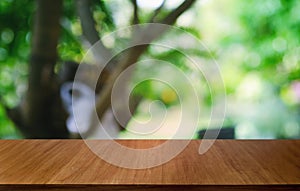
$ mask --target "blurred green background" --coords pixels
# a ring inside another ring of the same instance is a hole
[[[227,98],[227,111],[224,126],[234,126],[237,139],[300,138],[300,0],[251,0],[247,1],[239,0],[199,0],[195,5],[178,19],[175,25],[197,37],[210,49],[210,53],[203,51],[195,53],[203,59],[211,59],[211,55],[216,60],[220,67],[226,90]],[[0,139],[23,138],[12,122],[6,117],[4,105],[11,107],[15,106],[21,101],[21,96],[26,91],[27,69],[31,43],[32,19],[35,8],[33,0],[0,0],[0,94],[1,98],[0,111]],[[64,0],[64,16],[61,20],[62,31],[58,49],[61,60],[73,60],[80,62],[86,49],[82,44],[80,23],[75,13],[72,0]],[[106,34],[116,29],[130,24],[131,5],[128,1],[115,0],[99,1],[94,8],[94,17],[97,22],[97,26]],[[150,100],[160,99],[171,111],[176,109],[179,101],[171,88],[147,81],[135,88],[135,93],[143,96]],[[186,72],[193,73],[176,51],[158,51],[154,48],[148,51],[148,55],[159,59],[168,60]],[[141,10],[141,19],[146,18],[160,5],[162,1],[139,0],[138,4]],[[205,129],[207,119],[204,114],[210,112],[211,100],[210,94],[204,92],[201,101],[204,115],[198,129]],[[170,9],[181,0],[172,1],[168,0],[165,5],[166,9]],[[143,107],[139,106],[136,116],[143,118]],[[150,70],[162,76],[163,69]],[[139,70],[145,70],[148,66],[141,66],[137,71],[137,79]],[[123,132],[120,137],[131,136]]]

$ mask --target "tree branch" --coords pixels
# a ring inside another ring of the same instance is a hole
[[[144,42],[144,45],[133,47],[121,57],[120,61],[112,74],[107,81],[106,86],[102,90],[96,104],[96,110],[99,118],[101,119],[103,115],[107,109],[111,104],[111,92],[115,81],[121,72],[125,69],[132,64],[136,63],[141,55],[146,51],[151,42],[157,38],[161,35],[167,30],[167,27],[155,27],[151,29],[147,27],[143,30],[139,30],[139,34],[135,34],[133,38],[133,42],[140,42],[140,41]],[[191,7],[196,0],[186,0],[184,2],[171,12],[163,19],[158,23],[168,24],[170,25],[175,23],[176,19],[184,12]],[[97,119],[92,121],[98,121]],[[96,124],[91,124],[94,125]]]
[[[151,23],[155,22],[157,16],[158,16],[165,4],[166,0],[164,0],[160,6],[155,10],[152,16],[149,20],[149,23]]]
[[[92,46],[96,43],[97,43],[95,47],[93,48],[94,52],[93,52],[96,59],[103,65],[107,63],[104,63],[107,59],[111,57],[112,54],[110,50],[106,47],[104,45],[100,38],[98,33],[95,27],[95,22],[92,14],[91,7],[91,1],[89,0],[77,0],[76,3],[77,10],[79,18],[80,18],[82,30],[84,36]],[[111,68],[112,67],[107,68],[110,70]]]
[[[196,1],[197,0],[185,0],[184,2],[171,12],[163,19],[159,22],[159,23],[171,25],[174,24],[178,17],[193,5]]]
[[[134,9],[133,14],[133,18],[132,23],[135,24],[139,24],[140,22],[138,11],[139,11],[137,3],[137,0],[131,0],[131,2],[133,6]]]
[[[126,68],[132,64],[136,63],[138,59],[144,52],[147,49],[148,45],[144,45],[146,46],[142,46],[134,47],[127,52],[126,52],[124,56],[121,56],[120,62],[118,64],[116,68],[107,81],[108,82],[102,90],[100,94],[99,99],[96,104],[96,110],[99,117],[101,118],[104,113],[105,113],[106,109],[110,106],[111,102],[111,93],[114,83],[117,78],[125,68]]]

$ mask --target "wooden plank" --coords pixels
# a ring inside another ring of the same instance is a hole
[[[253,141],[245,140],[217,140],[207,153],[199,156],[198,151],[201,140],[193,140],[184,151],[175,158],[167,163],[153,168],[139,170],[127,169],[114,166],[97,157],[86,145],[83,140],[0,140],[0,190],[73,190],[106,190],[130,190],[134,189],[141,190],[175,190],[181,186],[188,187],[190,191],[202,189],[207,190],[264,190],[270,187],[279,190],[285,189],[296,190],[300,188],[300,140],[267,140],[263,141],[257,140]],[[133,148],[148,148],[162,144],[166,140],[117,140],[120,144]],[[97,140],[96,144],[108,144],[106,140]],[[172,140],[175,146],[179,140]]]
[[[266,185],[217,185],[216,186],[212,185],[152,185],[75,185],[70,185],[1,185],[0,188],[1,191],[13,190],[14,191],[74,191],[109,191],[107,190],[118,191],[120,190],[125,191],[130,191],[134,190],[143,191],[181,191],[185,190],[194,191],[239,191],[237,190],[247,191],[296,191],[300,189],[299,185]]]

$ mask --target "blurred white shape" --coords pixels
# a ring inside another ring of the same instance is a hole
[[[260,77],[256,74],[254,73],[250,73],[252,74],[247,75],[241,83],[237,89],[237,93],[238,99],[245,100],[256,100],[260,98],[264,92],[263,83],[263,82]]]
[[[60,94],[62,99],[64,108],[68,112],[69,116],[66,122],[67,129],[71,134],[80,135],[86,135],[82,138],[102,139],[106,139],[109,137],[113,138],[117,138],[120,130],[118,125],[114,119],[113,112],[109,109],[105,114],[102,121],[98,125],[92,126],[91,116],[92,116],[94,108],[94,103],[91,99],[96,99],[96,96],[93,90],[87,85],[83,83],[79,82],[74,83],[72,82],[66,82],[61,87]],[[76,118],[75,120],[74,112],[76,112]]]
[[[179,26],[188,27],[193,25],[194,20],[193,20],[195,17],[195,13],[191,11],[188,11],[186,12],[181,16],[177,19],[177,23]]]
[[[163,2],[163,0],[137,0],[137,3],[139,7],[144,8],[154,9],[160,7]]]
[[[166,0],[165,7],[169,9],[173,9],[180,5],[184,0]]]
[[[66,110],[69,114],[69,116],[66,123],[68,130],[72,133],[86,133],[88,130],[91,124],[90,118],[92,114],[92,110],[94,106],[92,101],[91,103],[90,99],[95,99],[95,94],[93,90],[88,86],[82,83],[78,82],[74,83],[70,82],[67,82],[62,85],[60,93],[63,101],[64,106]],[[80,117],[75,120],[74,118],[73,109],[77,112],[78,112]],[[72,95],[73,97],[73,102],[72,99]]]

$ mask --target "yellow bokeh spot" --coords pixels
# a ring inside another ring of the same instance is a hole
[[[167,88],[169,89],[165,89],[162,91],[161,98],[163,102],[168,104],[171,103],[175,102],[177,99],[177,95],[175,91],[171,89]]]

